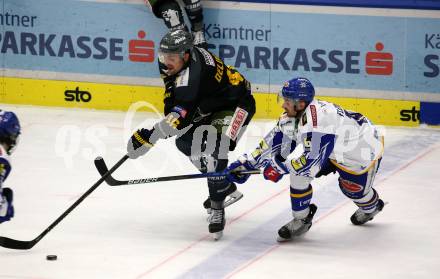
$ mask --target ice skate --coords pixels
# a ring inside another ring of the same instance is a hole
[[[375,210],[371,213],[366,213],[359,208],[351,217],[350,219],[353,224],[356,225],[362,225],[369,221],[370,221],[382,210],[385,205],[385,203],[380,199],[379,199]]]
[[[223,205],[223,202],[219,202],[211,201],[211,213],[208,219],[209,223],[209,231],[212,235],[214,239],[215,240],[219,240],[223,235],[223,231],[225,224],[225,213]]]
[[[224,202],[224,206],[225,208],[236,202],[242,198],[243,196],[243,194],[239,191],[238,191],[236,186],[235,183],[231,183],[231,187],[228,189],[228,193],[226,198]],[[211,214],[211,201],[209,196],[203,203],[203,207],[207,210],[207,214]]]
[[[293,239],[293,237],[299,236],[305,233],[311,228],[312,224],[312,220],[316,212],[317,208],[317,206],[313,204],[310,204],[309,208],[309,212],[307,216],[305,218],[301,219],[297,219],[295,218],[291,221],[279,229],[278,234],[277,241],[280,242],[284,242],[289,241]]]

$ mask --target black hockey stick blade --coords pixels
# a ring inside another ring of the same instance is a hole
[[[224,174],[214,172],[210,173],[204,173],[181,175],[160,177],[146,178],[127,180],[123,180],[125,181],[115,179],[111,175],[107,176],[105,181],[111,186],[133,185],[136,184],[144,184],[158,182],[171,181],[189,179],[213,177],[223,176]],[[108,170],[108,169],[104,160],[102,157],[97,157],[95,160],[95,165],[98,171],[101,175],[105,174]],[[240,174],[261,174],[260,170],[252,170],[250,171],[241,171]]]
[[[97,157],[96,159],[95,157],[94,163],[97,169],[101,176],[102,176],[108,172],[108,168],[103,158],[101,157]],[[119,181],[115,179],[114,179],[112,175],[108,175],[105,180],[107,184],[111,186],[115,186],[124,185],[124,183],[123,181]]]
[[[22,241],[13,239],[6,237],[0,237],[0,246],[7,248],[14,249],[23,250],[27,250],[32,248],[37,242],[36,240],[28,241]]]
[[[72,211],[103,182],[104,182],[106,178],[118,168],[129,158],[128,155],[124,155],[112,168],[102,175],[100,179],[86,192],[65,211],[50,225],[38,236],[34,239],[29,241],[22,241],[0,236],[0,246],[6,248],[12,249],[27,250],[33,247],[48,233],[57,225]]]

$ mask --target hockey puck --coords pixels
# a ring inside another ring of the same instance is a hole
[[[48,261],[56,261],[57,259],[57,255],[47,255],[46,258]]]

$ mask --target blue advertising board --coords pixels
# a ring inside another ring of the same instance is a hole
[[[440,94],[439,70],[440,66],[440,19],[414,17],[326,14],[283,11],[205,8],[205,34],[210,44],[210,49],[229,64],[238,68],[252,83],[277,86],[293,76],[303,75],[312,79],[317,86],[334,88],[394,91],[413,93],[422,92]],[[157,46],[166,29],[162,21],[154,17],[146,6],[139,4],[44,0],[39,1],[19,0],[4,2],[1,12],[0,50],[2,58],[2,67],[7,69],[105,75],[123,77],[159,78],[156,62]]]
[[[105,3],[75,1],[69,0],[64,1],[48,0],[34,1],[30,0],[4,1],[2,16],[2,31],[0,35],[0,52],[5,55],[3,64],[5,68],[93,74],[132,76],[156,76],[157,66],[155,62],[154,51],[155,45],[166,31],[165,27],[153,16],[145,5],[133,4]],[[136,59],[136,54],[144,58]]]

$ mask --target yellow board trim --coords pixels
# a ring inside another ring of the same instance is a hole
[[[130,105],[138,101],[147,101],[160,111],[162,111],[164,89],[159,87],[103,84],[83,82],[65,81],[42,80],[15,78],[2,78],[1,87],[0,102],[4,103],[60,107],[108,110],[120,110],[125,111],[129,109]],[[92,98],[89,102],[73,101],[69,102],[65,100],[65,90],[75,91],[77,87],[81,91],[86,91],[90,93]],[[146,107],[139,110],[154,111]]]
[[[159,111],[163,111],[163,97],[164,91],[163,87],[109,84],[85,82],[49,80],[3,77],[0,81],[0,103],[46,106],[108,110],[119,110],[126,111],[134,103],[138,101],[144,101],[148,102]],[[418,126],[419,122],[405,122],[400,119],[400,110],[413,108],[420,111],[420,102],[412,101],[385,100],[335,97],[318,97],[317,98],[335,103],[348,110],[352,110],[363,114],[376,124],[404,126]],[[261,119],[277,119],[283,111],[277,101],[277,94],[265,93],[254,93],[257,105],[257,110],[254,117]],[[77,86],[79,91],[86,91],[90,93],[92,98],[89,102],[73,101],[65,101],[65,90],[76,90]],[[145,107],[140,110],[149,111],[154,111]]]

